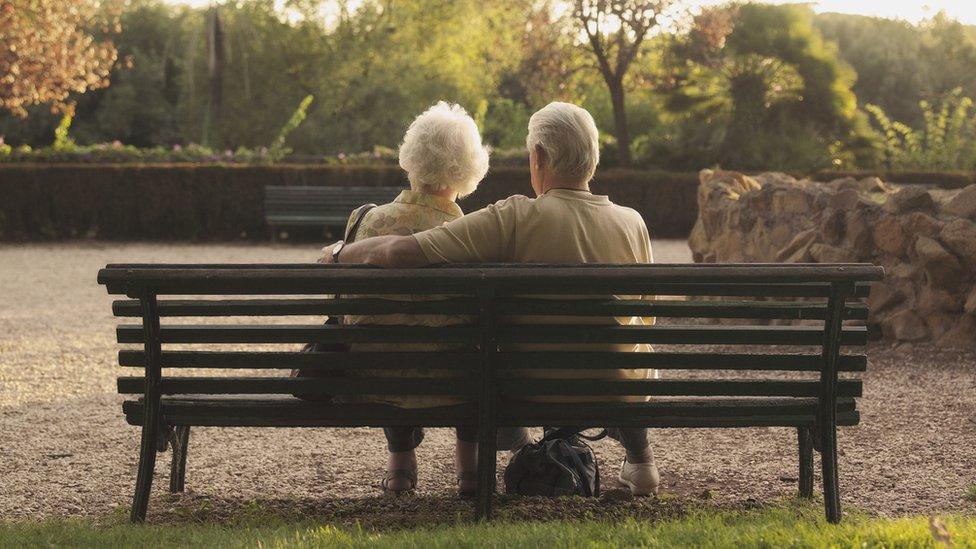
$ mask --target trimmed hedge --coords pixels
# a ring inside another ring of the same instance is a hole
[[[959,189],[976,183],[976,173],[970,172],[898,172],[876,171],[846,172],[836,172],[828,171],[816,173],[811,177],[817,181],[827,182],[842,178],[851,177],[857,179],[874,176],[880,178],[885,182],[905,184],[925,184],[947,189]]]
[[[9,164],[0,166],[0,240],[32,240],[78,238],[141,240],[226,240],[271,238],[263,218],[264,185],[407,186],[405,175],[398,167],[384,166],[351,167],[314,165],[251,166],[245,165],[132,165]],[[595,192],[609,194],[613,201],[640,211],[654,237],[679,238],[688,234],[696,218],[697,174],[619,170],[600,171],[592,184]],[[514,194],[532,195],[527,168],[494,167],[477,192],[460,203],[467,212]]]

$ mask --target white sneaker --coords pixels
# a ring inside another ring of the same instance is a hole
[[[659,472],[653,460],[648,463],[628,463],[626,457],[622,463],[618,479],[621,483],[629,488],[634,496],[648,496],[657,494],[660,480]]]

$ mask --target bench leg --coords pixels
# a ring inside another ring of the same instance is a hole
[[[157,451],[157,440],[159,425],[156,412],[151,404],[147,403],[145,409],[144,425],[142,431],[140,455],[134,498],[129,519],[133,522],[144,522],[146,515],[153,480]]]
[[[495,491],[496,483],[497,458],[496,451],[497,441],[495,429],[479,429],[478,461],[478,478],[476,520],[490,520],[492,516],[492,498]]]
[[[190,428],[190,426],[176,426],[175,436],[172,441],[172,447],[173,451],[170,476],[170,493],[185,492],[185,474]]]
[[[824,494],[826,517],[829,523],[838,524],[841,520],[841,504],[839,490],[836,426],[831,425],[824,428],[822,434],[822,451],[821,456],[823,475]]]
[[[811,427],[797,427],[798,438],[799,468],[798,480],[800,497],[809,498],[813,495],[814,476],[813,463],[813,433]]]

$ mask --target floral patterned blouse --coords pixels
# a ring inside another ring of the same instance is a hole
[[[375,236],[392,235],[406,236],[435,227],[463,216],[463,212],[455,202],[441,197],[411,190],[403,190],[393,202],[375,207],[367,212],[355,235],[355,241]],[[418,315],[397,314],[372,316],[348,315],[343,318],[343,324],[370,324],[442,326],[471,322],[467,317],[452,315]],[[356,402],[376,402],[411,408],[418,408],[458,404],[460,400],[451,396],[373,396],[357,398]],[[447,350],[453,348],[449,345],[416,343],[412,344],[353,344],[353,351],[366,351],[415,352]],[[432,370],[423,371],[413,370],[363,370],[362,375],[389,377],[451,377],[451,372]],[[370,297],[405,301],[438,299],[446,296],[379,295]],[[350,218],[347,227],[347,232],[355,220]],[[350,298],[363,296],[348,295]]]

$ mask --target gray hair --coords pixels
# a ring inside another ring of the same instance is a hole
[[[417,117],[409,126],[399,150],[399,165],[406,171],[412,188],[417,191],[452,189],[458,192],[461,198],[471,194],[488,171],[489,150],[483,146],[477,125],[461,106],[440,101]]]
[[[539,146],[546,152],[548,167],[556,174],[574,181],[587,182],[592,178],[599,161],[599,134],[593,118],[588,111],[576,105],[560,102],[553,102],[533,114],[529,120],[526,144],[530,151]]]

